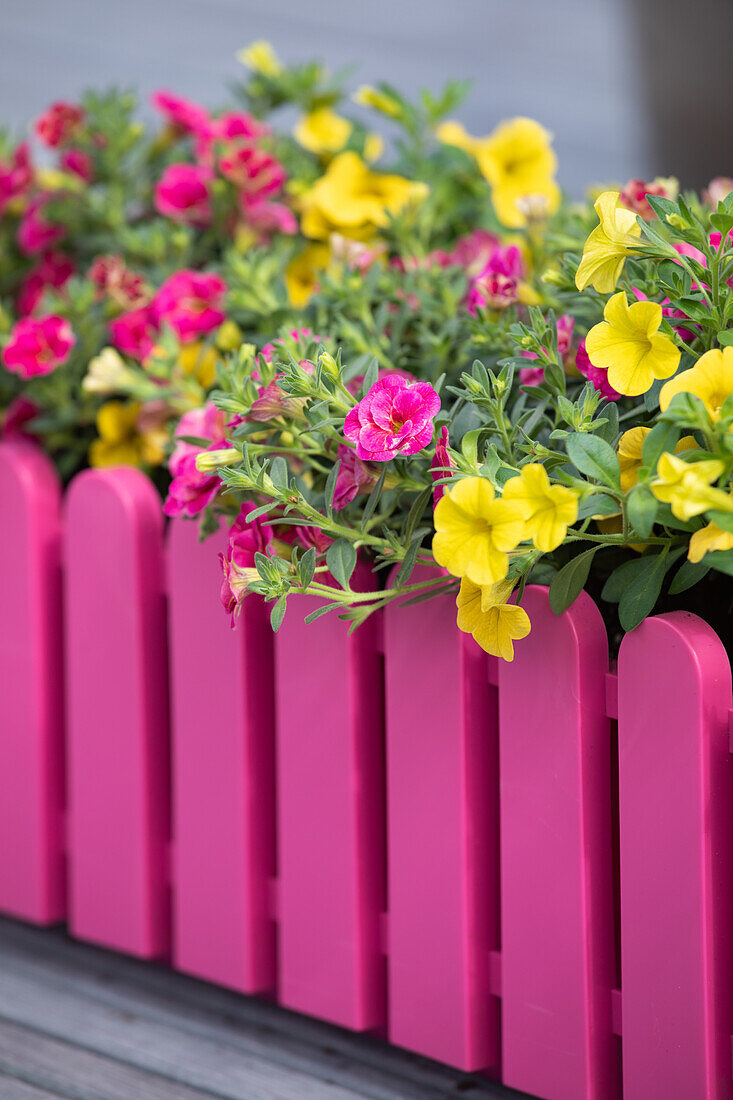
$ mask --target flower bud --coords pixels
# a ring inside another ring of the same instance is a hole
[[[236,465],[241,459],[241,453],[235,448],[228,448],[224,449],[211,451],[202,451],[196,457],[196,469],[200,472],[204,472],[209,473],[223,466],[229,466]]]
[[[239,347],[242,342],[242,333],[240,327],[233,321],[227,320],[222,323],[217,332],[215,341],[218,349],[222,351],[232,351]]]

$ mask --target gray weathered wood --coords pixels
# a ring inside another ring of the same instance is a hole
[[[354,1035],[284,1011],[272,1005],[238,995],[153,966],[70,941],[60,931],[41,931],[0,919],[0,1072],[15,1065],[19,1076],[46,1089],[63,1082],[73,1100],[122,1100],[129,1097],[236,1100],[445,1100],[462,1095],[467,1087],[476,1099],[518,1096],[487,1080],[462,1074],[391,1048],[373,1038]],[[84,1093],[94,1078],[96,1064],[106,1071],[118,1064],[120,1072],[150,1076],[159,1092],[140,1088],[124,1091],[125,1077],[110,1076],[112,1092]],[[7,1036],[35,1034],[29,1064],[13,1061],[13,1044]],[[63,1077],[48,1076],[50,1050],[64,1051]]]
[[[49,1092],[44,1089],[40,1089],[21,1080],[0,1073],[0,1095],[3,1100],[60,1100],[68,1100],[68,1093]]]

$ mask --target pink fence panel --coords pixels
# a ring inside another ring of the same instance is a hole
[[[702,620],[688,613],[676,612],[649,619],[623,640],[619,661],[619,762],[624,1097],[628,1100],[716,1100],[732,1097],[730,1038],[733,1023],[731,949],[733,870],[733,764],[728,748],[728,714],[731,703],[730,663],[720,640]]]
[[[161,507],[155,488],[141,472],[130,468],[85,471],[74,480],[68,493],[66,515],[66,567],[70,893],[70,927],[75,936],[140,956],[166,955],[169,942],[167,859],[169,820],[167,700],[167,665]]]
[[[499,673],[501,788],[502,977],[503,1079],[507,1084],[550,1100],[596,1100],[618,1096],[616,1041],[612,1033],[611,994],[615,972],[612,879],[610,731],[605,712],[605,676],[608,666],[607,636],[599,610],[584,592],[561,618],[552,613],[545,588],[528,587],[522,600],[532,622],[532,633],[516,647],[514,664],[502,664]]]
[[[63,806],[64,792],[63,759],[63,713],[60,536],[60,488],[52,464],[38,449],[27,443],[0,444],[0,497],[3,519],[0,558],[0,910],[11,915],[42,923],[62,919],[65,909]]]
[[[234,631],[217,597],[221,574],[217,554],[227,543],[223,532],[199,543],[198,525],[189,521],[174,521],[169,538],[169,587],[172,700],[174,966],[197,976],[247,992],[272,991],[275,985],[275,927],[270,909],[272,879],[275,873],[274,710],[273,634],[269,622],[269,609],[260,598],[248,597]]]
[[[293,600],[276,640],[277,708],[279,983],[278,1000],[285,1006],[354,1029],[374,1028],[385,1023],[385,963],[380,951],[379,920],[384,904],[383,690],[378,618],[373,617],[348,639],[347,626],[332,613],[306,626],[302,619],[319,604],[311,598]]]
[[[421,1054],[469,1070],[499,1067],[499,1003],[490,990],[490,952],[499,948],[498,726],[495,688],[489,684],[487,655],[455,627],[455,602],[446,596],[408,607],[394,606],[386,610],[385,637],[389,883],[388,887],[389,1031],[391,1041]]]

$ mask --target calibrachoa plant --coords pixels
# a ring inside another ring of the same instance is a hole
[[[38,167],[29,141],[0,148],[0,290],[3,300],[0,388],[4,435],[32,434],[56,457],[64,475],[84,464],[134,463],[154,472],[170,516],[198,517],[204,535],[223,521],[231,530],[222,562],[222,603],[234,623],[249,592],[272,601],[272,626],[279,628],[289,600],[304,592],[323,601],[309,619],[334,611],[356,626],[385,604],[452,595],[459,627],[487,651],[508,660],[532,627],[521,603],[526,582],[549,583],[551,605],[559,613],[588,585],[623,631],[632,629],[659,604],[698,586],[693,602],[727,606],[733,563],[733,183],[720,177],[702,197],[680,192],[675,179],[631,180],[573,204],[560,196],[551,134],[532,119],[499,120],[486,137],[474,137],[451,118],[466,89],[458,83],[411,103],[389,84],[360,87],[346,106],[343,79],[314,64],[286,67],[265,42],[241,53],[250,73],[234,106],[213,112],[163,89],[152,100],[165,125],[149,134],[135,121],[130,96],[87,97],[79,104],[53,104],[35,126],[35,138],[58,158],[52,169]],[[291,134],[276,124],[283,106],[300,111]]]

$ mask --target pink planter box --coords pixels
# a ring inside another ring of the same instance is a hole
[[[173,523],[166,534],[155,490],[133,470],[85,471],[70,487],[62,514],[55,474],[31,446],[5,444],[0,456],[0,910],[40,924],[66,919],[74,936],[144,957],[164,958],[181,970],[351,1028],[375,1030],[398,1045],[467,1070],[480,1070],[547,1100],[704,1100],[731,1097],[733,828],[733,764],[729,751],[731,668],[719,638],[696,616],[679,613],[652,618],[625,639],[615,674],[600,613],[584,594],[562,618],[552,615],[544,588],[529,589],[525,600],[534,627],[511,665],[499,666],[456,630],[453,602],[441,598],[376,617],[352,638],[332,615],[305,628],[297,603],[274,639],[266,607],[251,597],[234,632],[217,602],[219,538],[199,545],[194,524]]]

